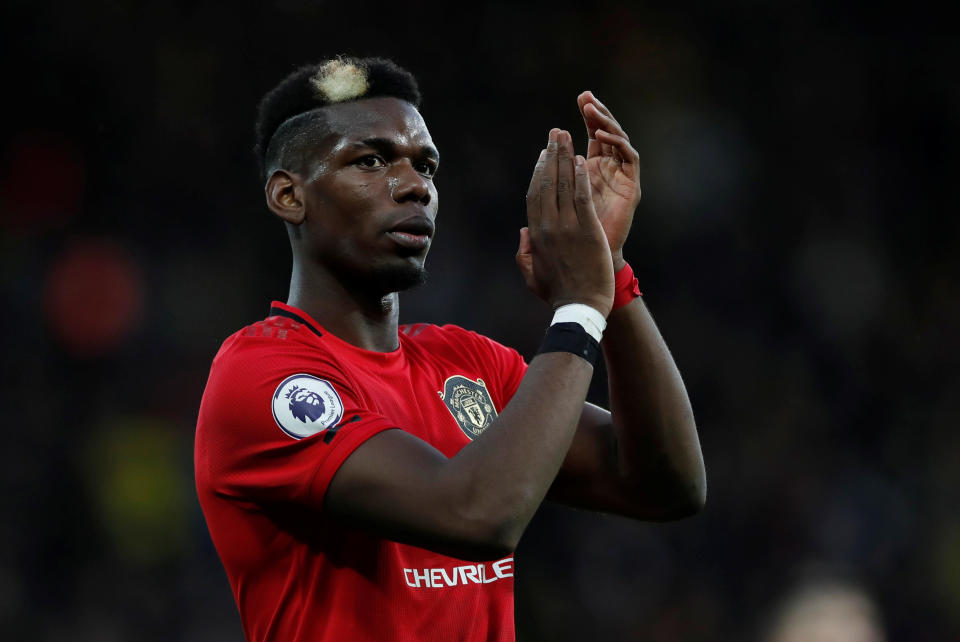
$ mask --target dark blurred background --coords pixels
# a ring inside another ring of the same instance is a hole
[[[266,315],[270,299],[285,299],[290,258],[285,232],[266,210],[251,150],[256,103],[287,71],[330,54],[388,55],[418,74],[425,97],[422,110],[442,154],[440,219],[428,286],[404,296],[403,320],[458,323],[533,355],[549,314],[526,290],[512,265],[529,174],[551,126],[567,127],[586,146],[574,96],[591,88],[619,117],[641,155],[644,194],[626,252],[685,377],[698,418],[711,487],[706,510],[696,518],[660,526],[545,506],[518,550],[517,616],[519,640],[699,641],[772,639],[773,616],[809,573],[846,578],[874,608],[875,640],[960,640],[960,404],[957,228],[960,40],[954,23],[907,2],[885,9],[828,2],[485,3],[467,7],[282,0],[262,3],[130,2],[70,3],[4,2],[0,22],[5,114],[0,141],[0,221],[4,436],[0,469],[0,636],[5,640],[241,640],[239,617],[194,495],[192,464],[194,422],[210,361],[226,335]]]

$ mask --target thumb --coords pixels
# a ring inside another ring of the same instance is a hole
[[[516,263],[528,287],[534,289],[532,245],[530,240],[529,229],[527,226],[520,229],[520,235],[519,246],[516,255]]]
[[[529,227],[522,227],[520,230],[520,239],[517,253],[518,259],[520,255],[529,255],[532,251],[529,231]]]

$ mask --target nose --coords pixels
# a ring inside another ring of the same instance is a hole
[[[432,183],[415,169],[407,158],[396,164],[396,168],[390,177],[391,196],[396,203],[416,202],[426,205],[430,203],[432,199],[431,187]]]

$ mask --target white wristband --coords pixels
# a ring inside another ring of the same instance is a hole
[[[599,343],[602,338],[602,334],[606,326],[606,321],[603,315],[596,309],[584,304],[567,304],[557,308],[550,325],[568,322],[575,322],[582,326],[587,333]]]

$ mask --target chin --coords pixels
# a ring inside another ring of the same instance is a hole
[[[368,284],[381,295],[395,292],[399,292],[411,289],[425,283],[427,279],[427,270],[422,262],[417,262],[400,265],[385,265],[377,266],[368,276]]]
[[[399,269],[395,268],[378,272],[376,280],[384,292],[398,292],[414,288],[425,283],[427,279],[427,272],[422,263],[418,265]]]

